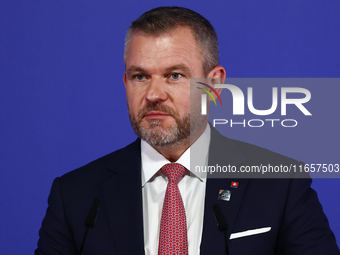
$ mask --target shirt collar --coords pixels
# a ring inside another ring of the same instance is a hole
[[[209,147],[210,143],[210,135],[211,131],[209,125],[207,125],[205,130],[201,136],[188,148],[176,162],[183,165],[187,169],[190,171],[190,174],[195,176],[205,183],[206,180],[206,173],[199,173],[195,172],[195,166],[203,166],[207,164]],[[165,164],[172,163],[156,150],[149,144],[143,140],[141,142],[142,173],[142,188]]]

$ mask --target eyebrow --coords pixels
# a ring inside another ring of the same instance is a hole
[[[186,65],[182,64],[178,64],[169,67],[165,69],[165,72],[169,73],[175,70],[180,70],[190,75],[191,74],[190,70]],[[141,67],[132,65],[127,69],[127,73],[136,72],[147,73],[147,71]]]
[[[140,67],[132,65],[133,66],[130,66],[127,70],[128,73],[133,72],[141,72],[145,73],[146,71],[146,70]]]
[[[176,65],[169,67],[165,69],[166,72],[170,72],[176,70],[180,70],[190,75],[190,69],[186,66],[182,64],[177,64],[179,65]]]

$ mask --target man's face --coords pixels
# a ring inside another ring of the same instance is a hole
[[[199,54],[198,47],[190,29],[185,27],[180,27],[167,34],[159,36],[152,36],[139,32],[134,33],[131,37],[125,60],[126,70],[124,74],[124,79],[130,119],[133,127],[138,136],[154,146],[164,146],[176,143],[189,138],[190,134],[190,78],[200,78],[204,77],[202,65],[202,60]]]

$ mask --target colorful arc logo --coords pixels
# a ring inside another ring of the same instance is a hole
[[[220,97],[216,90],[211,86],[207,84],[200,82],[196,82],[207,87],[212,91],[213,91],[219,100],[222,107],[222,102]],[[206,92],[213,100],[215,104],[216,107],[217,105],[216,101],[213,95],[206,89],[199,87],[197,87],[197,88],[202,90]]]

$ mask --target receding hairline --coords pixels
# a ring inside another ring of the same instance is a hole
[[[128,44],[133,33],[138,30],[142,31],[147,34],[156,36],[169,33],[179,27],[188,27],[191,31],[198,47],[198,52],[201,57],[204,73],[206,76],[215,67],[219,65],[219,59],[218,40],[216,32],[211,23],[202,15],[188,8],[175,6],[165,6],[163,7],[158,7],[150,10],[144,13],[137,19],[132,22],[127,31],[125,39],[124,60],[126,59],[126,53]]]
[[[171,28],[167,29],[163,31],[160,31],[156,33],[149,33],[141,30],[137,28],[138,29],[129,29],[128,32],[130,31],[130,33],[131,34],[127,34],[125,42],[124,55],[124,62],[126,67],[126,57],[129,46],[132,36],[139,35],[147,37],[153,37],[155,38],[169,35],[169,36],[178,29],[188,29],[191,34],[191,35],[195,42],[196,48],[196,53],[200,60],[201,60],[202,67],[204,70],[204,61],[205,59],[202,50],[202,45],[201,47],[198,39],[196,38],[192,28],[186,24],[184,23]]]

